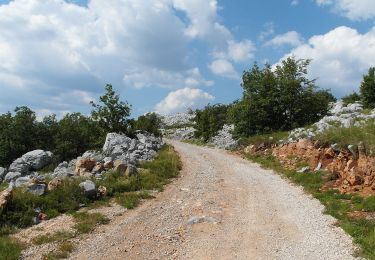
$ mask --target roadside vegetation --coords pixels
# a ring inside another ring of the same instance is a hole
[[[141,169],[137,176],[128,177],[118,172],[111,172],[106,174],[103,180],[94,180],[97,186],[104,186],[108,189],[105,196],[88,199],[81,192],[79,187],[80,179],[67,179],[63,180],[63,184],[53,191],[43,196],[36,196],[26,192],[22,189],[15,189],[11,200],[6,207],[0,214],[0,259],[17,259],[23,246],[9,236],[18,228],[27,227],[33,225],[33,217],[37,216],[36,209],[46,214],[50,219],[64,213],[72,214],[76,222],[73,228],[77,231],[73,233],[64,232],[38,238],[34,240],[34,244],[40,244],[54,242],[58,241],[61,247],[59,252],[55,252],[46,259],[51,259],[60,258],[65,255],[69,240],[77,235],[91,232],[97,225],[106,224],[109,220],[103,215],[96,213],[92,214],[85,212],[76,212],[84,205],[88,207],[93,206],[107,205],[112,198],[116,202],[125,207],[131,209],[137,206],[141,200],[153,197],[147,191],[154,190],[163,190],[163,186],[169,182],[169,179],[178,176],[181,167],[181,163],[178,155],[171,146],[167,145],[160,150],[156,158],[152,161],[142,162],[140,165]]]
[[[54,156],[54,166],[63,161],[68,161],[75,158],[88,150],[96,150],[101,148],[104,143],[106,135],[110,132],[123,133],[131,137],[134,135],[136,130],[144,130],[154,134],[160,136],[159,128],[161,121],[155,113],[151,113],[141,116],[137,119],[128,119],[131,111],[131,106],[126,102],[121,101],[119,96],[113,89],[112,84],[105,87],[105,94],[101,96],[99,104],[92,103],[92,111],[90,116],[86,116],[79,113],[69,113],[59,120],[55,114],[46,116],[42,119],[38,121],[35,112],[25,106],[17,107],[13,113],[10,112],[0,115],[0,166],[5,167],[9,166],[11,162],[28,152],[33,150],[40,149],[53,152]]]
[[[208,105],[204,109],[196,111],[195,127],[196,129],[196,138],[201,139],[206,142],[211,138],[216,135],[217,131],[221,129],[224,124],[234,124],[234,134],[236,138],[244,138],[276,132],[292,130],[297,127],[301,127],[315,122],[327,115],[329,108],[329,103],[336,100],[329,90],[320,89],[316,86],[315,81],[308,79],[308,74],[307,69],[311,60],[297,60],[293,56],[283,61],[273,70],[269,64],[265,64],[262,69],[255,63],[252,68],[244,72],[242,79],[243,96],[231,104],[227,105],[220,104],[214,105]]]
[[[341,194],[335,190],[324,191],[321,189],[324,184],[334,176],[324,171],[315,172],[314,174],[302,174],[292,170],[285,169],[277,159],[270,154],[266,155],[258,154],[254,155],[247,155],[247,158],[258,163],[264,167],[270,169],[287,177],[288,179],[297,184],[303,186],[306,191],[311,194],[325,206],[325,213],[331,215],[337,219],[337,224],[353,237],[355,243],[359,245],[361,248],[358,253],[362,256],[371,259],[375,259],[375,219],[373,218],[368,219],[353,215],[352,212],[373,212],[375,216],[375,196],[363,198],[356,195],[346,194]]]

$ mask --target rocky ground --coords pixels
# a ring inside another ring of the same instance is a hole
[[[322,213],[323,207],[318,201],[305,194],[300,187],[296,187],[271,171],[262,169],[257,165],[222,150],[200,147],[173,141],[171,141],[182,157],[183,167],[180,177],[167,186],[164,192],[157,194],[155,199],[147,201],[135,210],[119,210],[117,205],[100,211],[110,215],[111,221],[108,225],[102,226],[89,235],[75,241],[76,248],[70,259],[315,259],[353,259],[354,248],[351,239],[339,228],[335,226],[335,219]],[[34,247],[25,252],[24,259],[40,259],[41,248]],[[55,219],[54,225],[60,226],[57,222],[70,222],[61,216],[61,220]],[[32,233],[25,230],[22,234],[25,240]],[[42,224],[48,226],[49,220]]]

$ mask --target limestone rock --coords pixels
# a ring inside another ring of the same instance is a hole
[[[1,192],[0,193],[0,210],[5,208],[7,204],[11,199],[12,198],[13,190],[12,188],[9,188]]]
[[[81,188],[82,192],[86,197],[91,198],[95,197],[97,194],[95,183],[90,180],[86,180],[86,181],[80,183],[79,186]]]
[[[19,176],[20,178],[22,174],[19,172],[8,172],[5,177],[4,180],[6,182],[10,182],[18,178]]]
[[[55,178],[51,180],[48,184],[47,190],[50,191],[52,191],[56,189],[60,186],[61,186],[62,182],[62,179],[59,177],[55,177]]]
[[[91,174],[91,172],[95,166],[97,162],[94,160],[90,158],[83,158],[77,160],[75,170],[75,175],[80,176],[90,176]]]

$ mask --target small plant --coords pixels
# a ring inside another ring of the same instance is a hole
[[[55,233],[51,235],[51,234],[44,235],[40,236],[37,237],[32,240],[33,244],[38,245],[40,245],[54,242],[58,241],[58,242],[67,240],[74,237],[75,236],[74,233],[66,231],[59,231]]]
[[[7,236],[0,236],[0,259],[13,260],[18,260],[20,256],[22,249],[22,245],[16,240]]]
[[[375,212],[375,196],[371,196],[369,197],[365,199],[364,198],[363,205],[363,209],[366,211]]]
[[[68,241],[65,241],[61,243],[56,251],[51,252],[44,257],[44,259],[51,260],[59,259],[63,259],[68,258],[70,253],[73,252],[74,248],[74,246],[72,242]]]
[[[101,225],[108,224],[110,220],[102,214],[98,213],[77,212],[73,214],[74,220],[75,218],[76,223],[73,227],[77,232],[79,234],[83,234],[92,232],[95,228],[96,226]]]
[[[128,209],[132,209],[136,207],[142,199],[146,199],[151,198],[153,197],[146,192],[132,192],[130,193],[126,193],[120,194],[116,196],[116,202],[120,205]]]

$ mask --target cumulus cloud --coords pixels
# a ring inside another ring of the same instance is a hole
[[[293,47],[295,47],[301,45],[303,42],[303,40],[301,36],[298,32],[294,31],[290,31],[283,34],[278,35],[276,36],[265,44],[267,46],[272,46],[279,47],[285,45],[289,45]]]
[[[205,92],[200,89],[188,88],[184,88],[174,91],[170,92],[161,102],[157,104],[155,108],[158,113],[163,114],[171,114],[179,112],[183,112],[190,108],[194,109],[202,107],[214,99],[214,97],[208,93]]]
[[[254,49],[250,40],[237,41],[229,30],[219,22],[217,0],[149,0],[145,1],[133,0],[89,0],[87,6],[82,6],[62,0],[15,0],[7,4],[0,5],[0,80],[1,90],[0,101],[2,110],[20,104],[28,104],[38,109],[47,109],[55,111],[62,105],[51,104],[50,100],[59,99],[68,105],[70,101],[59,98],[65,95],[83,93],[87,96],[94,97],[100,93],[105,83],[110,82],[117,86],[124,86],[140,88],[153,86],[171,88],[212,86],[213,82],[205,78],[189,56],[191,53],[189,45],[194,41],[202,41],[207,44],[211,53],[221,53],[234,62],[243,62],[251,59]],[[177,14],[176,10],[183,12],[187,19]],[[81,104],[77,100],[75,110]]]
[[[352,20],[362,20],[371,19],[375,18],[375,1],[371,0],[316,0],[316,3],[321,6],[332,6],[333,11],[342,15]]]
[[[304,58],[313,59],[310,68],[311,76],[318,79],[318,84],[322,87],[332,89],[334,93],[340,96],[351,92],[354,90],[358,90],[362,77],[367,71],[369,67],[374,66],[375,48],[375,27],[365,34],[361,34],[357,30],[343,26],[335,29],[323,35],[318,35],[311,37],[307,43],[297,47],[283,58],[293,55],[299,58]]]
[[[237,79],[239,78],[238,74],[234,68],[232,64],[232,63],[225,59],[216,59],[218,60],[214,60],[209,66],[210,70],[216,75],[217,75],[229,78]]]

